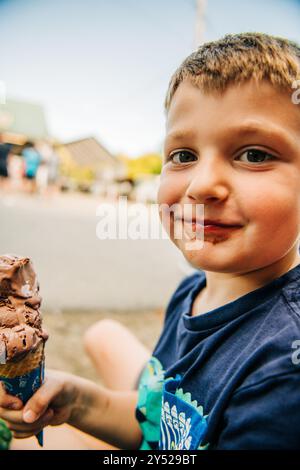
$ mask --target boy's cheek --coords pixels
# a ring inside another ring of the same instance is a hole
[[[175,203],[180,203],[185,193],[183,185],[177,178],[173,178],[165,176],[161,178],[160,185],[158,189],[157,198],[158,204],[166,204],[171,205]]]
[[[265,194],[265,200],[260,202],[257,200],[252,200],[251,205],[247,209],[248,222],[247,233],[251,241],[256,245],[265,246],[266,250],[270,251],[270,241],[274,240],[274,246],[278,252],[284,252],[292,246],[297,238],[300,229],[299,208],[295,207],[295,198],[291,197],[278,197],[280,194],[274,197],[274,193],[268,197]]]
[[[157,201],[159,205],[163,204],[167,204],[171,206],[173,197],[172,196],[172,192],[169,188],[162,184],[163,185],[160,185],[157,196]]]

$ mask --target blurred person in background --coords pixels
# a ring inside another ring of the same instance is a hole
[[[45,194],[47,190],[49,177],[49,162],[51,155],[52,150],[48,144],[44,141],[37,142],[35,147],[38,152],[40,156],[40,163],[37,170],[36,175],[36,186],[38,194]]]
[[[41,161],[41,157],[34,144],[29,140],[25,145],[22,151],[22,155],[24,159],[25,163],[25,176],[27,181],[26,188],[29,193],[36,193],[36,177],[39,166]]]
[[[54,187],[57,180],[58,172],[58,157],[54,150],[52,146],[47,140],[42,140],[36,143],[36,149],[40,155],[41,159],[40,164],[37,170],[36,179],[36,185],[38,193],[44,195],[48,195],[52,192]]]
[[[7,190],[9,183],[8,176],[9,178],[8,169],[8,162],[11,145],[6,143],[1,133],[0,136],[0,186],[5,190]]]
[[[10,189],[14,192],[24,191],[25,162],[24,159],[19,153],[15,153],[11,152],[8,162],[8,171],[10,182]]]
[[[55,150],[55,148],[56,147],[50,146],[51,150],[50,159],[49,157],[48,166],[49,170],[48,177],[48,193],[52,194],[52,193],[57,191],[58,187],[57,182],[58,184],[59,170],[59,157]]]

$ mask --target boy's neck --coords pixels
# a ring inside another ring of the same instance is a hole
[[[300,256],[298,250],[290,252],[285,257],[266,267],[247,273],[240,274],[228,273],[218,273],[209,271],[205,271],[206,279],[206,287],[201,290],[194,302],[192,312],[192,317],[207,312],[231,302],[244,295],[267,284],[273,280],[281,276],[295,267],[300,263]]]

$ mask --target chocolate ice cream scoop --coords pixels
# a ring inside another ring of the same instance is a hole
[[[14,255],[4,255],[0,257],[0,364],[14,359],[19,360],[28,352],[36,349],[41,342],[47,340],[48,336],[46,332],[42,328],[41,314],[39,309],[41,304],[41,298],[39,294],[39,285],[30,259],[26,257],[21,257]]]

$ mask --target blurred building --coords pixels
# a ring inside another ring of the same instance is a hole
[[[26,140],[34,140],[45,139],[48,137],[48,133],[46,119],[43,107],[39,104],[28,102],[8,99],[5,104],[0,104],[0,132],[5,135],[7,142],[13,143],[21,146]]]
[[[89,137],[60,145],[57,147],[57,151],[61,158],[61,173],[65,178],[65,184],[72,184],[75,189],[79,189],[85,191],[92,191],[102,195],[106,195],[107,190],[115,181],[126,177],[127,172],[124,163],[112,154],[94,137]]]

